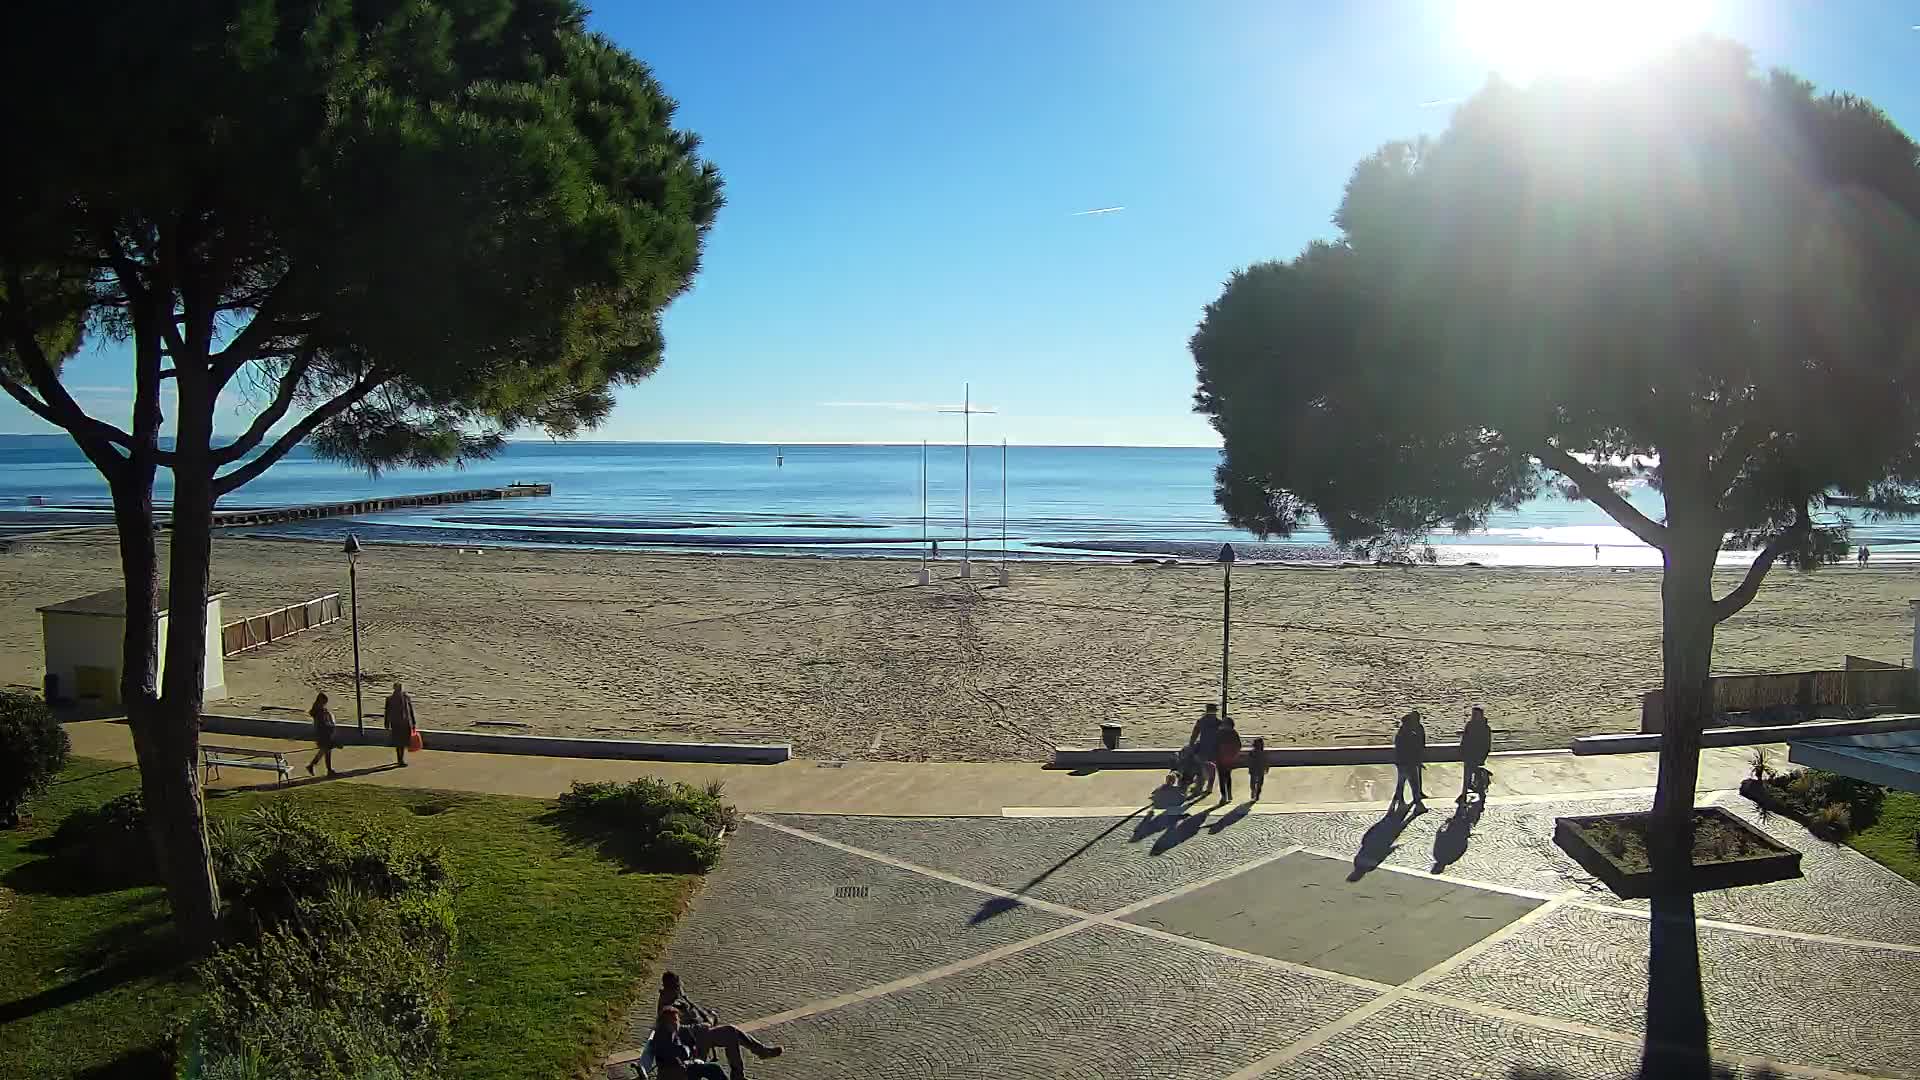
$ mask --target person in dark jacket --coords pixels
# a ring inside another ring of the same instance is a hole
[[[335,775],[332,758],[336,735],[336,722],[328,706],[328,696],[323,691],[317,695],[309,713],[313,723],[314,740],[318,749],[305,770],[309,776],[314,775],[316,765],[324,759],[328,776]]]
[[[1411,809],[1414,814],[1425,812],[1421,775],[1426,745],[1426,733],[1418,710],[1412,710],[1401,719],[1394,741],[1394,756],[1398,774],[1398,780],[1392,802],[1394,806],[1405,805],[1404,792],[1410,783],[1413,795]]]
[[[1478,779],[1485,774],[1485,766],[1491,751],[1491,729],[1482,707],[1474,705],[1461,735],[1461,743],[1463,770],[1463,787],[1457,803],[1464,804],[1469,800],[1470,792],[1479,789],[1481,798],[1485,799],[1485,787]]]
[[[395,682],[393,693],[385,700],[384,713],[385,721],[396,756],[396,764],[401,767],[407,767],[406,754],[416,727],[416,721],[413,703],[401,684]]]
[[[745,1074],[741,1048],[745,1048],[761,1059],[780,1057],[783,1052],[782,1047],[763,1043],[734,1025],[722,1025],[715,1013],[690,1001],[685,994],[679,978],[674,971],[666,971],[662,977],[657,1011],[675,1010],[682,1019],[682,1034],[702,1055],[716,1049],[725,1051],[733,1080],[742,1080]]]
[[[669,1007],[660,1011],[649,1046],[652,1052],[656,1069],[662,1080],[728,1080],[726,1071],[716,1063],[699,1059],[697,1049],[687,1029],[682,1026],[679,1010]]]
[[[1232,771],[1239,764],[1242,748],[1242,740],[1230,718],[1223,718],[1217,734],[1216,759],[1221,803],[1232,800]]]
[[[1203,784],[1201,795],[1212,792],[1216,775],[1220,727],[1222,722],[1217,705],[1209,704],[1204,707],[1203,715],[1196,722],[1190,737],[1190,744],[1201,766]]]

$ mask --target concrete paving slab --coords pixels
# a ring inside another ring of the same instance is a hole
[[[1262,955],[1391,984],[1400,984],[1496,931],[1537,906],[1540,901],[1426,877],[1377,871],[1352,881],[1353,864],[1298,851],[1244,873],[1141,911],[1127,921]]]

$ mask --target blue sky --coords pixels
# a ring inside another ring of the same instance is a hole
[[[1039,443],[1214,445],[1214,432],[1189,409],[1194,377],[1184,345],[1203,308],[1235,266],[1292,253],[1333,232],[1329,219],[1352,164],[1383,142],[1444,127],[1448,101],[1473,92],[1492,67],[1511,68],[1559,43],[1573,53],[1595,40],[1657,35],[1681,21],[1746,42],[1764,65],[1784,65],[1822,86],[1872,98],[1912,133],[1920,128],[1920,3],[1735,3],[1725,0],[1571,4],[1564,26],[1509,36],[1497,0],[1329,3],[1157,2],[767,3],[603,4],[592,25],[649,62],[726,177],[728,196],[695,288],[668,313],[668,363],[647,383],[626,390],[600,438],[737,441],[907,441],[958,439],[960,420],[924,410],[959,401],[963,381],[998,415],[975,418],[976,439]],[[102,417],[126,414],[125,350],[106,345],[75,358],[66,378]],[[0,400],[0,431],[46,430],[9,400]],[[1621,7],[1642,9],[1626,27],[1597,34],[1594,20]],[[230,408],[223,429],[244,427]]]

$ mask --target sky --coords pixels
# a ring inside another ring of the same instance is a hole
[[[1497,70],[1522,81],[1544,67],[1604,67],[1665,36],[1701,29],[1747,43],[1762,66],[1784,66],[1826,88],[1871,98],[1911,133],[1920,133],[1920,2],[1647,0],[1555,4],[1553,0],[1352,0],[1347,3],[982,0],[968,4],[767,1],[702,4],[603,3],[590,24],[649,63],[726,179],[726,198],[695,285],[666,315],[667,361],[652,379],[620,391],[617,408],[596,439],[785,442],[958,441],[961,418],[933,410],[958,404],[971,383],[975,440],[1039,444],[1218,445],[1216,433],[1190,409],[1195,377],[1185,342],[1231,270],[1334,235],[1330,219],[1352,165],[1386,141],[1442,130],[1451,106]],[[71,361],[65,378],[85,407],[123,420],[130,400],[126,348],[102,343]],[[0,432],[49,430],[10,400],[0,398]],[[242,392],[223,404],[221,430],[239,431],[259,399]]]

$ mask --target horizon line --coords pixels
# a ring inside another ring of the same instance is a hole
[[[578,438],[568,439],[531,436],[506,438],[508,444],[585,445],[679,445],[712,446],[821,447],[913,447],[922,445],[922,441],[870,440],[772,440],[657,439]],[[1092,448],[1134,449],[1224,449],[1218,444],[1166,443],[1082,443],[1020,442],[1008,439],[1005,445],[1032,448],[1067,449]],[[0,432],[0,438],[37,438],[71,441],[66,432]],[[962,447],[968,444],[943,440],[925,440],[924,445],[931,447]],[[237,439],[237,434],[216,432],[215,439]],[[983,449],[994,447],[995,442],[981,441],[970,445]]]

